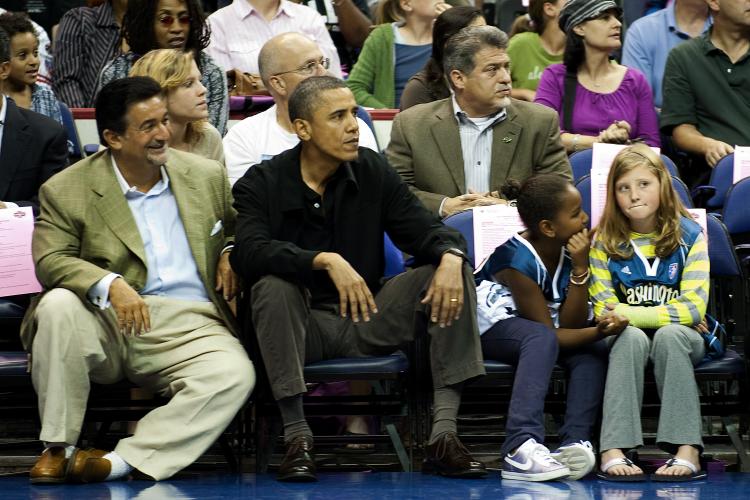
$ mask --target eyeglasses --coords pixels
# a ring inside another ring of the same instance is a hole
[[[289,73],[298,73],[304,75],[310,75],[314,74],[318,66],[321,66],[325,70],[329,69],[330,65],[330,58],[323,58],[316,61],[311,61],[302,66],[295,69],[276,73],[272,76],[277,76]]]
[[[165,26],[171,26],[175,20],[181,25],[189,25],[191,21],[191,17],[186,14],[175,18],[174,16],[169,15],[165,15],[158,18],[159,23]]]

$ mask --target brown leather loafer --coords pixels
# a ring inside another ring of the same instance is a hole
[[[480,462],[474,459],[455,433],[446,433],[434,443],[429,445],[425,449],[425,458],[422,467],[422,472],[457,478],[480,478],[487,475],[486,467]]]
[[[310,482],[317,481],[313,450],[313,439],[309,436],[299,436],[288,443],[286,453],[277,473],[277,480],[288,482]]]
[[[69,482],[78,483],[82,483],[101,482],[105,480],[111,471],[111,464],[108,459],[101,458],[108,453],[108,451],[91,448],[85,450],[77,449],[69,460],[67,471],[67,478]]]
[[[65,458],[65,449],[62,447],[53,447],[45,450],[41,455],[31,470],[29,475],[31,484],[59,484],[66,482],[66,469],[70,460]]]

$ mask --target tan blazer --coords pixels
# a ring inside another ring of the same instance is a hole
[[[84,303],[93,307],[87,297],[88,290],[109,273],[118,273],[137,291],[145,286],[147,275],[145,250],[134,218],[115,176],[109,151],[104,150],[79,162],[51,178],[40,189],[41,212],[34,229],[32,248],[37,277],[45,290],[61,287],[73,291]],[[233,240],[236,216],[225,169],[217,162],[170,148],[169,159],[165,166],[192,253],[209,298],[219,309],[228,328],[234,330],[235,320],[223,298],[214,291],[217,263],[222,249]],[[22,338],[26,347],[30,349],[33,333],[29,319],[34,316],[35,300],[27,312],[22,329]],[[219,220],[223,228],[211,236]]]
[[[428,209],[437,214],[440,204],[445,197],[454,197],[466,193],[464,165],[457,120],[453,112],[451,97],[442,100],[415,106],[398,114],[393,123],[390,142],[386,150],[388,160]],[[544,106],[512,99],[505,119],[493,126],[492,163],[490,173],[490,188],[495,191],[511,178],[521,181],[537,173],[558,173],[572,180],[572,171],[560,139],[558,118],[556,112]]]

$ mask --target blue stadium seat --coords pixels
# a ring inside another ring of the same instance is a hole
[[[720,212],[725,203],[726,196],[729,190],[732,186],[733,174],[734,154],[732,153],[722,158],[712,170],[708,185],[700,186],[695,187],[692,192],[692,196],[697,206],[705,208],[712,212]]]
[[[459,231],[464,237],[466,241],[468,250],[467,257],[470,262],[474,262],[474,239],[473,218],[473,214],[472,210],[468,210],[456,213],[444,218],[443,223]]]
[[[73,115],[65,103],[58,101],[59,108],[63,119],[63,124],[67,134],[68,138],[67,140],[68,144],[69,155],[72,161],[76,161],[85,156],[83,151]]]

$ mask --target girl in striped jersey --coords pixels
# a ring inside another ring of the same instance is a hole
[[[511,181],[502,189],[506,199],[516,199],[519,215],[528,229],[514,236],[496,249],[477,274],[477,316],[484,358],[514,365],[516,369],[505,430],[507,437],[501,449],[503,479],[542,481],[562,478],[579,479],[593,470],[596,460],[590,441],[599,413],[606,371],[607,347],[601,339],[622,332],[628,321],[615,313],[605,313],[596,327],[589,321],[588,288],[588,257],[591,235],[586,228],[588,217],[582,209],[580,193],[565,178],[555,175],[536,175],[520,186]],[[567,402],[564,423],[559,430],[561,446],[552,454],[544,445],[544,404],[555,362],[561,365],[568,374]]]
[[[634,145],[623,150],[615,159],[608,176],[606,205],[590,255],[591,281],[589,290],[596,315],[612,310],[628,318],[630,326],[610,342],[610,358],[605,390],[600,447],[602,451],[600,478],[612,480],[644,480],[643,471],[626,458],[623,451],[643,445],[640,416],[645,365],[651,360],[662,404],[657,433],[657,445],[674,457],[654,473],[653,480],[682,481],[706,477],[700,470],[699,456],[702,449],[700,405],[692,368],[704,358],[704,342],[698,330],[706,327],[703,321],[709,293],[709,265],[706,241],[699,227],[685,210],[673,189],[669,175],[659,156],[645,145]]]

